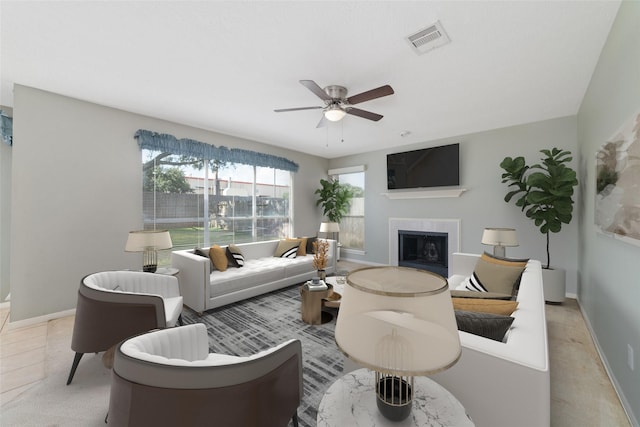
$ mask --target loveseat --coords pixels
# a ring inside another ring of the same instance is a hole
[[[231,266],[224,271],[213,268],[210,258],[196,254],[194,250],[172,251],[171,262],[173,267],[179,269],[178,277],[184,304],[200,314],[205,311],[306,281],[318,274],[312,265],[313,256],[310,252],[303,256],[299,255],[294,258],[285,258],[273,256],[281,241],[278,240],[266,241],[233,245],[240,250],[244,259],[244,265],[240,268]],[[328,239],[328,265],[325,270],[327,274],[335,272],[335,240]],[[206,254],[210,248],[204,248],[199,251]],[[220,247],[226,250],[226,246]]]
[[[463,405],[477,427],[544,427],[550,425],[550,378],[547,333],[541,265],[539,261],[529,260],[521,277],[517,298],[518,306],[511,316],[515,318],[504,340],[498,341],[465,332],[459,331],[463,355],[455,366],[431,377],[450,391]],[[480,255],[455,253],[450,266],[449,288],[454,290],[472,274]]]

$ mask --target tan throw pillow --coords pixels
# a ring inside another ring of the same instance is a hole
[[[300,239],[294,239],[290,240],[280,240],[273,257],[290,258],[296,258],[299,245],[300,245]]]
[[[454,310],[460,310],[474,312],[492,313],[500,315],[509,316],[515,311],[518,305],[517,301],[483,299],[461,298],[452,298]]]
[[[285,240],[290,241],[296,241],[300,244],[299,245],[297,252],[297,256],[306,256],[306,243],[307,239],[308,238],[304,237],[302,238],[288,238]]]
[[[526,266],[528,260],[511,260],[492,256],[484,252],[477,262],[473,273],[467,285],[468,290],[480,292],[492,292],[513,295],[519,283],[520,277]]]
[[[209,250],[209,256],[215,267],[217,269],[221,271],[225,271],[228,266],[228,261],[225,250],[221,248],[221,247],[217,245],[212,245]]]

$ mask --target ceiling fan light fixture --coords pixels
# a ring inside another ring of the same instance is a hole
[[[346,113],[344,110],[337,105],[333,105],[324,111],[324,115],[327,120],[334,122],[340,121],[341,120],[345,117]]]

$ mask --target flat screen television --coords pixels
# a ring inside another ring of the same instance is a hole
[[[387,156],[387,175],[388,189],[404,189],[430,187],[453,186],[459,185],[459,143],[449,145],[433,147],[405,152],[389,154]]]

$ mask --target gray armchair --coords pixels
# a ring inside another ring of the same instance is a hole
[[[67,386],[71,383],[83,354],[106,351],[124,339],[154,329],[171,327],[181,322],[181,316],[183,301],[180,292],[177,278],[172,276],[132,271],[107,271],[88,275],[81,280],[78,296],[71,346],[72,350],[76,352],[67,382]]]
[[[108,424],[118,426],[194,426],[215,425],[229,427],[285,427],[292,418],[294,426],[298,426],[297,409],[303,396],[301,341],[291,340],[249,357],[240,357],[213,353],[209,353],[206,327],[202,323],[179,327],[151,332],[124,341],[116,349],[112,374]]]

